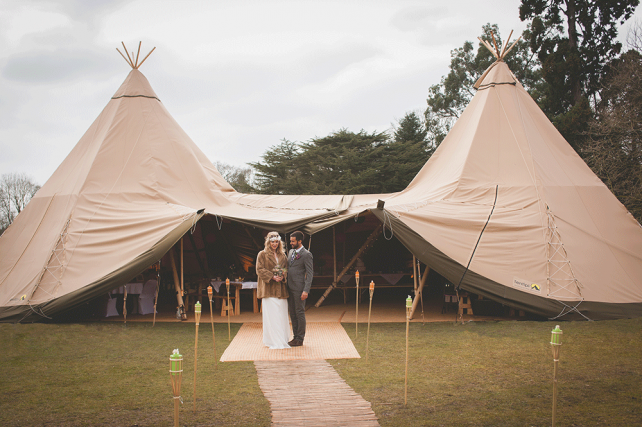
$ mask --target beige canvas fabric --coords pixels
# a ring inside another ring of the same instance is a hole
[[[267,202],[257,207],[248,207],[227,198],[234,191],[205,156],[169,114],[140,71],[133,69],[105,108],[71,152],[16,220],[0,238],[0,319],[19,320],[27,316],[31,319],[50,315],[121,285],[161,257],[204,214],[213,214],[275,229],[294,228],[343,210],[352,199],[348,196],[314,196],[314,205],[282,206]]]
[[[440,267],[456,284],[463,274],[463,267],[472,259],[463,287],[493,298],[515,303],[526,309],[550,316],[577,308],[588,316],[603,317],[601,310],[613,316],[642,315],[642,228],[567,143],[512,74],[504,62],[498,62],[487,75],[471,102],[441,145],[405,191],[386,200],[385,211],[378,216],[393,223],[392,228],[405,227],[431,244],[432,257],[424,255],[425,261],[439,270],[437,259],[443,257],[453,261],[449,267]],[[492,215],[473,256],[473,251],[492,210]],[[412,245],[413,238],[408,237],[407,246]]]
[[[457,285],[463,276],[462,288],[551,318],[568,314],[596,319],[642,316],[642,228],[564,140],[501,60],[491,68],[469,106],[429,161],[404,191],[395,194],[328,196],[245,195],[235,192],[173,119],[139,71],[134,69],[70,154],[0,239],[0,320],[13,321],[52,315],[121,285],[161,257],[203,215],[215,215],[263,228],[285,232],[301,228],[311,234],[370,210],[384,223],[386,237],[396,237],[418,258]],[[377,200],[385,200],[384,210],[377,209]]]

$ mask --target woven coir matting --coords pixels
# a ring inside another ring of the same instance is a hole
[[[271,350],[262,343],[262,323],[244,323],[220,359],[221,362],[242,361],[273,360],[297,360],[332,359],[361,358],[341,324],[337,322],[307,322],[305,342],[303,346],[286,349]]]

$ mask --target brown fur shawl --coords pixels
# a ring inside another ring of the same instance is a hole
[[[256,264],[256,270],[258,278],[257,293],[257,298],[268,298],[272,297],[286,299],[289,295],[285,279],[284,281],[279,282],[272,280],[273,275],[273,270],[277,264],[273,254],[264,250],[258,253]],[[287,257],[283,254],[278,253],[279,264],[283,269],[287,269]]]

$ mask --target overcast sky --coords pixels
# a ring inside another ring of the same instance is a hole
[[[283,140],[304,141],[342,129],[385,132],[408,111],[424,110],[429,86],[437,83],[448,70],[450,51],[477,37],[485,23],[498,23],[504,38],[512,30],[519,35],[526,26],[518,19],[519,0],[474,1],[470,0],[429,1],[411,0],[352,0],[330,1],[298,0],[128,1],[74,0],[61,1],[3,0],[0,4],[0,173],[25,172],[42,185],[72,149],[121,84],[131,69],[115,50],[123,40],[131,52],[142,41],[141,55],[157,48],[141,68],[169,112],[210,159],[240,166],[259,159],[267,149]]]

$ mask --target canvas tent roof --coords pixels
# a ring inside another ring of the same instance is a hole
[[[563,138],[502,61],[497,61],[483,80],[477,93],[436,152],[404,191],[387,199],[383,211],[374,211],[381,220],[390,224],[395,235],[421,259],[455,283],[459,281],[470,262],[462,287],[466,289],[550,317],[574,311],[593,319],[642,315],[642,229],[635,219],[588,167]]]
[[[169,114],[141,73],[134,68],[109,103],[53,175],[0,238],[0,320],[16,321],[50,316],[125,283],[168,251],[203,215],[214,215],[267,229],[284,232],[302,228],[312,233],[370,209],[416,257],[456,284],[463,275],[462,288],[550,317],[572,312],[595,318],[642,316],[642,228],[563,139],[501,60],[496,62],[484,77],[477,94],[436,152],[406,189],[396,194],[341,196],[288,196],[237,194]],[[385,208],[377,209],[377,199],[385,200]]]
[[[51,315],[121,285],[161,257],[203,214],[212,214],[279,230],[292,229],[343,210],[350,202],[351,196],[313,196],[314,205],[280,209],[268,206],[247,207],[229,200],[227,196],[234,191],[170,115],[140,71],[132,69],[125,81],[71,152],[0,239],[0,320],[18,320]]]

